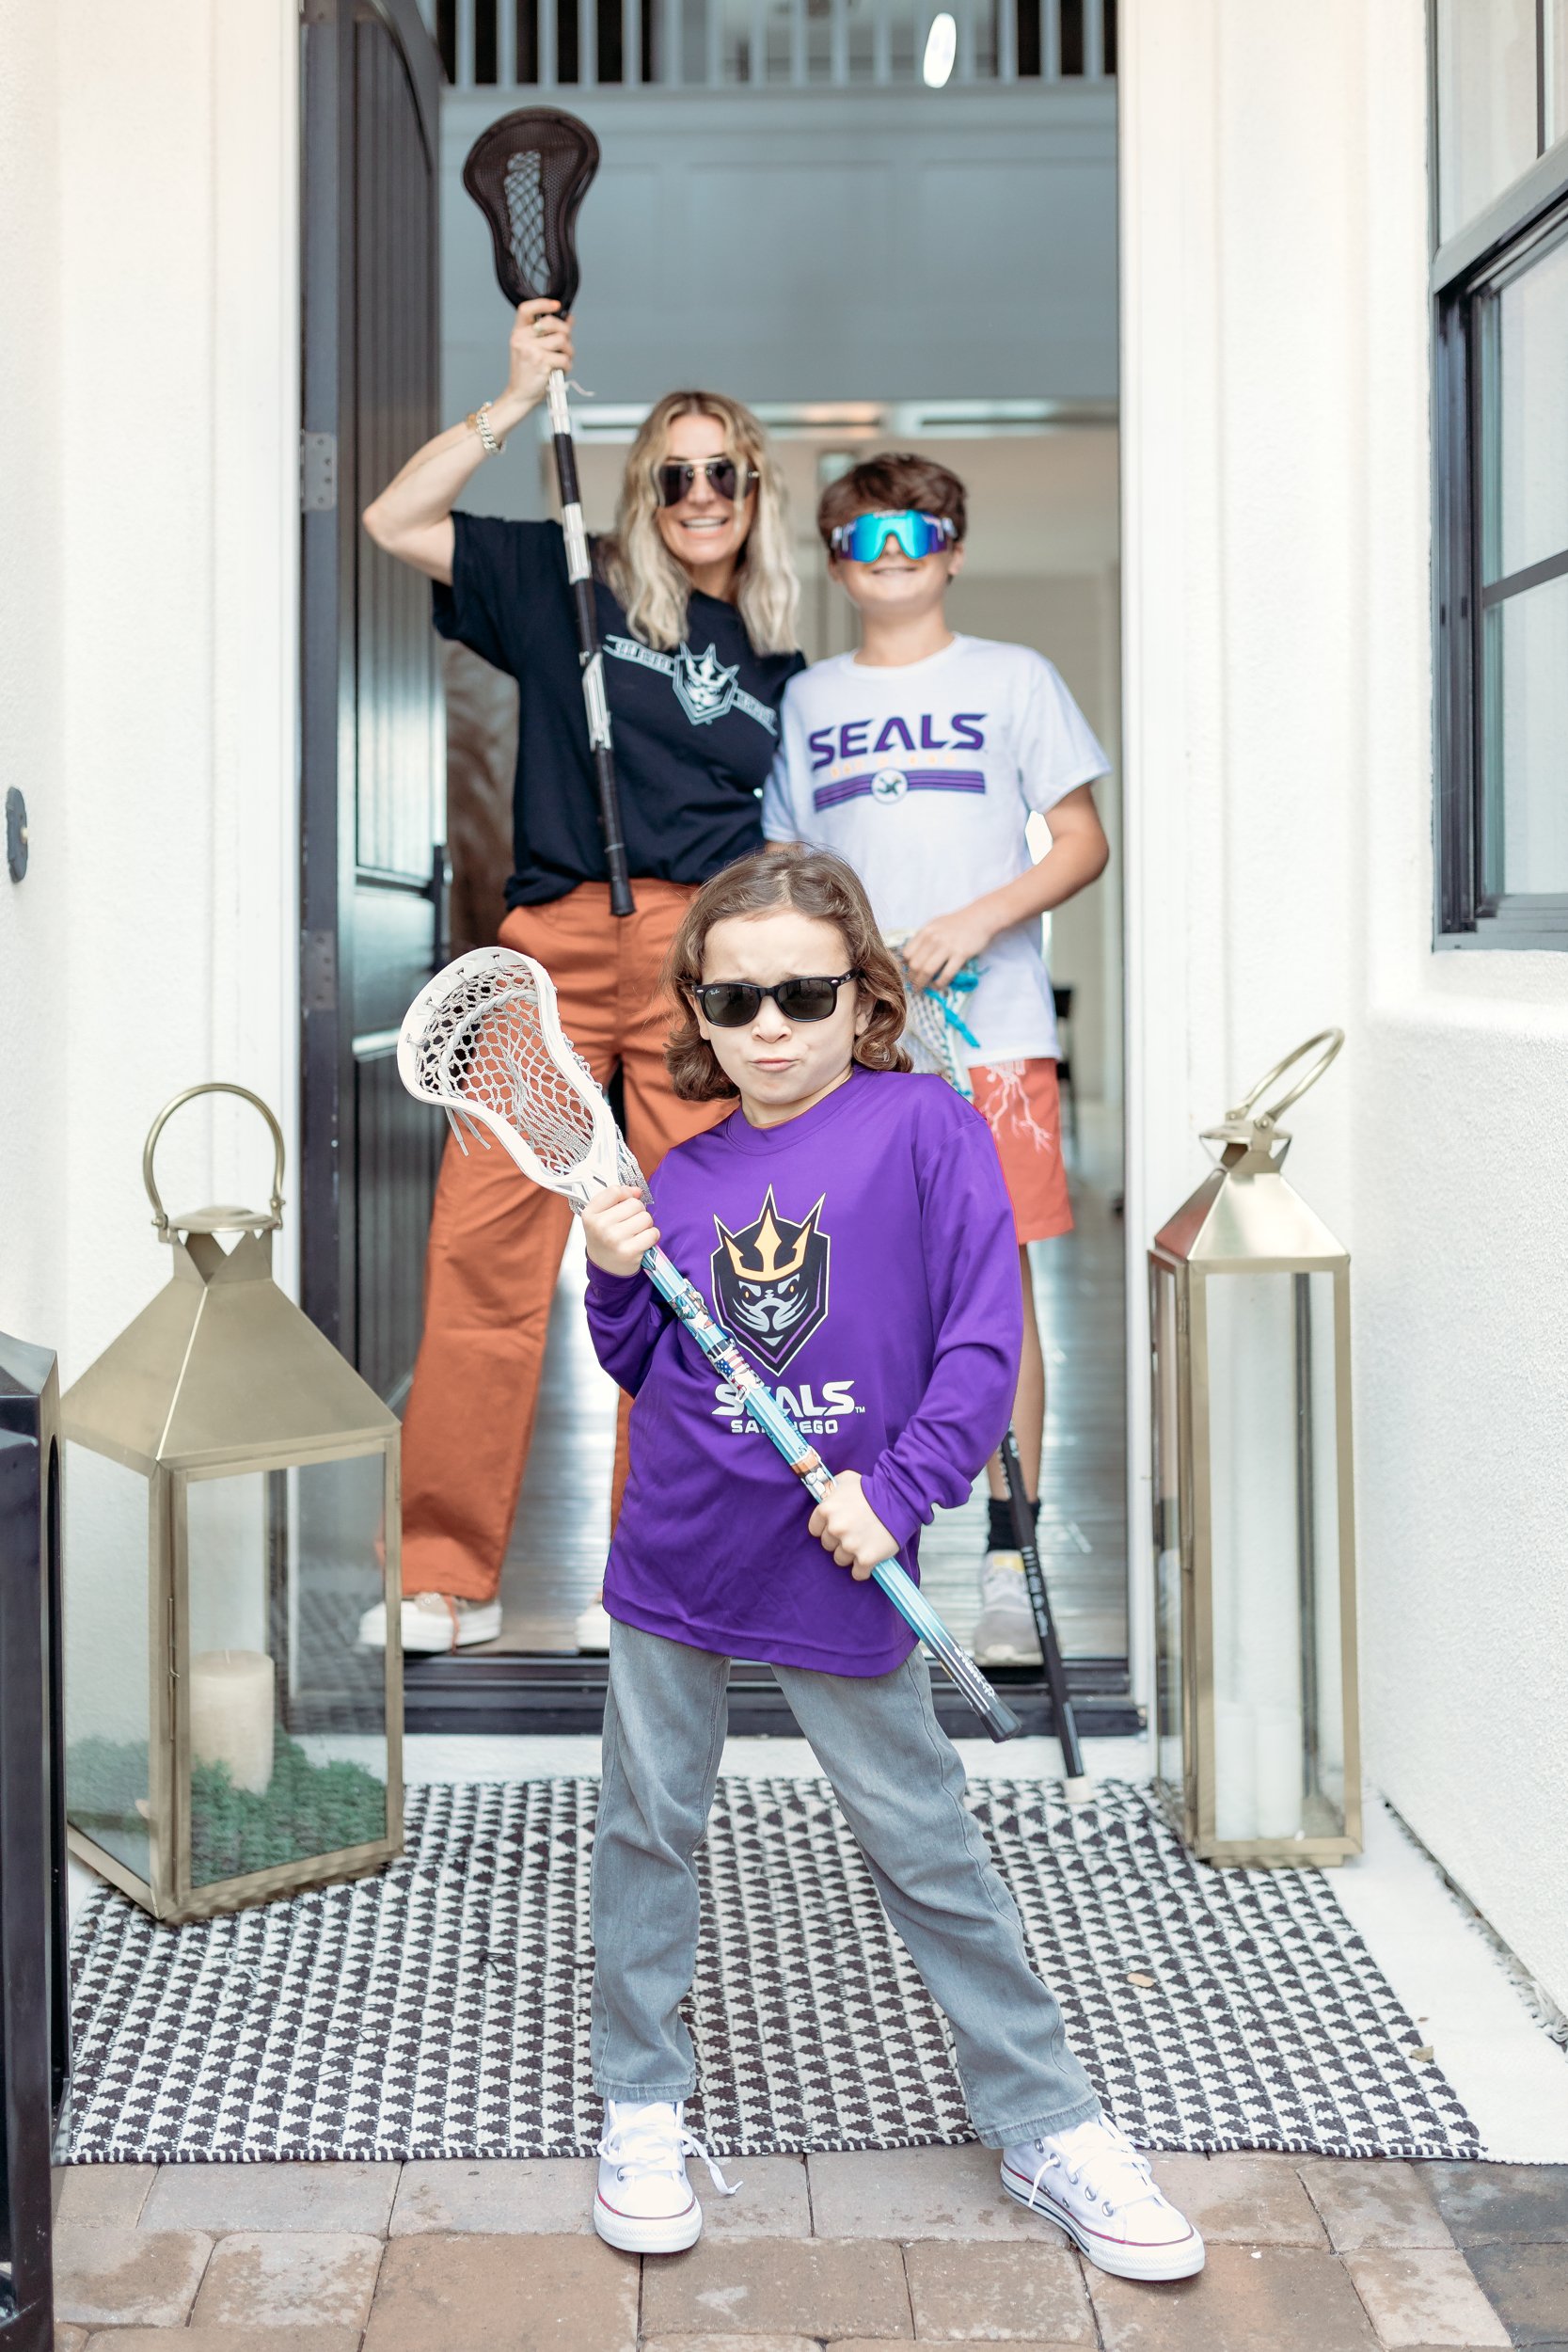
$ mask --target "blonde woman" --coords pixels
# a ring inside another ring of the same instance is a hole
[[[699,884],[760,844],[760,797],[778,741],[778,701],[803,660],[794,645],[798,594],[781,485],[759,423],[740,404],[706,391],[669,393],[650,412],[628,455],[613,535],[594,545],[595,596],[636,914],[610,914],[562,529],[555,523],[499,520],[453,510],[473,475],[544,395],[551,369],[572,367],[571,326],[548,301],[518,308],[504,393],[420,449],[363,516],[376,544],[435,580],[435,626],[519,681],[514,869],[499,939],[540,959],[555,979],[566,1029],[602,1083],[622,1070],[628,1141],[650,1173],[670,1147],[710,1124],[719,1106],[680,1102],[666,1073],[658,972]],[[404,1427],[404,1646],[427,1651],[490,1640],[500,1632],[499,1580],[532,1431],[551,1296],[571,1220],[564,1200],[527,1185],[501,1153],[461,1153],[449,1144],[436,1201],[427,1263],[425,1327]],[[379,1610],[364,1622],[365,1639],[386,1640]],[[623,1403],[615,1492],[626,1458]]]

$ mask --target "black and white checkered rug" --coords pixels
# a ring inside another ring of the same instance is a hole
[[[407,1853],[386,1875],[177,1930],[162,1929],[108,1889],[93,1897],[75,1936],[74,2161],[467,2158],[587,2153],[599,2130],[589,2061],[588,1877],[597,1782],[584,1779],[422,1787],[409,1790]],[[1421,2040],[1320,1872],[1217,1871],[1193,1862],[1138,1787],[1104,1783],[1089,1809],[1069,1810],[1053,1785],[978,1782],[970,1802],[1020,1904],[1035,1963],[1058,1994],[1072,2042],[1112,2113],[1137,2143],[1158,2150],[1267,2149],[1331,2154],[1463,2158],[1480,2153],[1478,2133],[1439,2070],[1409,2056]],[[883,1915],[854,1841],[823,1781],[724,1779],[703,1852],[704,1926],[690,2019],[703,2081],[689,2121],[718,2154],[903,2147],[971,2137],[945,2028]]]

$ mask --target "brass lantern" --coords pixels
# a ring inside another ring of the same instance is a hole
[[[172,1279],[64,1397],[66,1800],[70,1844],[78,1856],[165,1922],[184,1921],[383,1867],[402,1847],[399,1434],[397,1418],[271,1279],[272,1234],[281,1224],[284,1140],[271,1110],[246,1089],[219,1083],[188,1089],[161,1111],[147,1139],[142,1168],[159,1237],[172,1248]],[[215,1206],[170,1217],[156,1189],[153,1154],[168,1118],[196,1096],[236,1094],[267,1120],[276,1158],[268,1210]],[[361,1613],[387,1600],[386,1651],[358,1645]]]
[[[1186,1842],[1202,1858],[1227,1865],[1324,1865],[1361,1851],[1348,1253],[1280,1172],[1291,1138],[1275,1121],[1325,1072],[1344,1042],[1340,1029],[1316,1035],[1269,1072],[1203,1140],[1218,1146],[1216,1168],[1156,1237],[1149,1258],[1153,1397],[1156,1635],[1155,1779]],[[1308,1070],[1262,1111],[1254,1105],[1311,1055]]]

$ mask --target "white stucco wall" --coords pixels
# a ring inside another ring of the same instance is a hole
[[[297,235],[295,137],[296,10],[284,0],[4,0],[0,8],[0,271],[16,331],[0,338],[0,730],[7,746],[4,781],[24,786],[31,818],[31,870],[19,886],[0,878],[0,1326],[57,1348],[69,1381],[167,1276],[140,1184],[140,1147],[154,1112],[180,1088],[213,1075],[234,1078],[263,1094],[293,1133]],[[166,1196],[171,1206],[265,1193],[266,1162],[261,1130],[198,1111],[169,1136]]]
[[[1562,1692],[1568,1685],[1568,1276],[1558,1092],[1568,1077],[1568,957],[1433,952],[1432,932],[1425,62],[1421,0],[1325,0],[1310,10],[1259,9],[1246,0],[1132,0],[1122,15],[1123,358],[1132,1152],[1128,1225],[1138,1250],[1205,1166],[1196,1136],[1263,1068],[1313,1029],[1338,1022],[1350,1039],[1338,1069],[1293,1114],[1292,1177],[1354,1251],[1364,1723],[1369,1773],[1560,2002],[1568,1999],[1568,1734]],[[1145,1445],[1148,1417],[1139,1375],[1132,1406]]]

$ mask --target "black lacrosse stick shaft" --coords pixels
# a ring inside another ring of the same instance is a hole
[[[1063,1660],[1038,1551],[1033,1514],[1028,1502],[1016,1437],[1010,1424],[1000,1448],[1017,1545],[1023,1561],[1025,1583],[1039,1639],[1056,1733],[1062,1748],[1066,1778],[1070,1782],[1085,1777],[1082,1750]]]
[[[612,914],[625,917],[636,911],[626,854],[591,562],[582,513],[565,380],[561,371],[552,372],[548,390],[554,456],[562,503],[566,561],[573,599],[590,746],[593,755]]]

